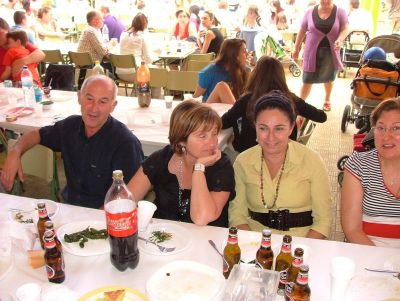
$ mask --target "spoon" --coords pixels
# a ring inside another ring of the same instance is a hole
[[[218,249],[215,244],[213,240],[208,240],[209,244],[215,249],[218,254],[222,257],[223,261],[223,272],[228,272],[229,268],[229,264],[228,263],[224,257],[224,256]]]
[[[396,274],[394,275],[392,276],[395,277],[399,279],[400,281],[400,272],[398,271],[389,270],[381,269],[375,269],[365,268],[365,270],[372,272],[376,272],[385,273]]]

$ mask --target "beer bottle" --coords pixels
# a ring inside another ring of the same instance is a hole
[[[238,244],[237,227],[230,227],[229,230],[228,240],[223,253],[225,259],[228,263],[229,267],[228,271],[224,271],[223,274],[226,279],[228,278],[230,273],[234,266],[234,265],[239,263],[241,256],[241,252],[240,248]]]
[[[139,262],[138,237],[137,210],[137,203],[134,199],[132,194],[123,181],[123,172],[120,170],[113,170],[113,182],[107,193],[105,199],[104,208],[106,215],[107,229],[109,236],[110,250],[110,258],[111,262],[119,271],[123,271],[128,268],[135,269]]]
[[[309,301],[311,296],[311,292],[310,288],[308,284],[308,278],[309,266],[307,265],[301,265],[299,269],[299,272],[297,276],[295,284],[291,283],[290,285],[286,286],[285,296],[285,300],[288,301]]]
[[[304,252],[302,248],[296,248],[295,250],[293,259],[292,264],[288,271],[287,282],[295,282],[300,267],[303,263],[303,256]]]
[[[285,286],[287,282],[287,274],[288,270],[291,265],[293,259],[291,253],[291,246],[292,238],[290,235],[286,235],[283,237],[282,248],[281,246],[281,251],[277,257],[276,260],[275,270],[279,272],[280,272],[280,277],[278,289],[278,294],[283,295],[284,295]]]
[[[56,234],[56,231],[55,231],[53,222],[49,220],[45,222],[45,233],[49,231],[50,232],[54,235],[54,240],[58,249],[62,252],[62,247],[61,243]]]
[[[47,276],[49,281],[55,283],[61,283],[65,280],[64,263],[62,252],[57,248],[53,232],[48,231],[44,233],[45,247],[45,253],[44,257],[46,265]]]
[[[271,248],[271,230],[264,229],[262,232],[262,238],[260,247],[257,252],[256,255],[256,261],[258,265],[264,269],[266,269],[271,270],[273,262],[274,255],[273,252]]]
[[[38,234],[40,242],[42,249],[44,249],[44,234],[46,230],[45,226],[45,222],[48,221],[50,221],[50,219],[47,212],[46,205],[44,201],[40,201],[37,203],[38,209],[38,211],[39,219],[37,223]]]

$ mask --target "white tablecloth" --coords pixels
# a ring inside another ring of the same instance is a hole
[[[192,241],[191,246],[183,252],[168,256],[159,256],[151,255],[141,252],[139,264],[136,269],[120,272],[111,265],[108,254],[88,257],[81,257],[64,253],[66,266],[66,279],[63,284],[81,295],[96,288],[111,285],[124,285],[138,290],[144,293],[147,279],[160,267],[174,260],[192,260],[209,266],[222,272],[222,262],[219,256],[208,243],[208,239],[214,240],[218,246],[222,246],[227,237],[228,229],[206,226],[202,227],[192,224],[178,223],[189,231]],[[302,245],[310,252],[305,262],[310,265],[309,283],[312,291],[311,300],[316,301],[322,301],[329,300],[330,281],[329,272],[329,264],[331,259],[336,256],[347,256],[356,262],[356,275],[351,282],[345,301],[377,301],[400,297],[400,281],[389,274],[366,272],[364,267],[383,268],[385,262],[400,254],[398,249],[385,248],[357,245],[346,243],[293,237],[293,245]],[[44,267],[34,270],[27,263],[23,256],[16,254],[13,268],[0,283],[0,300],[6,300],[7,295],[13,295],[18,287],[26,282],[47,283],[47,277]],[[60,204],[60,209],[54,221],[56,228],[68,222],[77,221],[106,219],[103,211]],[[8,219],[7,208],[18,206],[30,199],[0,194],[0,221]],[[256,241],[261,240],[261,233],[247,231],[239,231],[239,241],[252,238]],[[272,249],[279,249],[282,239],[281,235],[272,235]],[[258,247],[258,243],[254,243],[254,254]],[[154,220],[155,223],[169,221]]]
[[[118,103],[112,115],[120,121],[126,124],[138,138],[142,144],[143,150],[146,156],[168,144],[169,122],[163,122],[162,118],[166,111],[164,100],[152,99],[149,108],[140,108],[136,97],[117,96]],[[52,90],[50,99],[54,101],[53,107],[49,111],[45,111],[39,116],[35,113],[29,116],[19,118],[14,122],[7,122],[5,118],[7,110],[18,105],[23,107],[22,94],[22,89],[12,89],[0,88],[0,93],[4,99],[0,104],[0,127],[22,133],[48,125],[53,124],[56,118],[64,118],[74,114],[80,114],[80,107],[77,100],[77,94],[74,92],[60,91]],[[226,146],[232,133],[232,129],[222,130],[219,136],[219,147],[222,151]],[[221,117],[231,106],[227,104],[210,104],[212,108],[216,110]],[[6,105],[6,97],[7,93],[13,100],[17,99],[20,101],[15,105]],[[133,122],[128,123],[128,116],[134,116]],[[173,101],[173,108],[180,103],[180,101]]]

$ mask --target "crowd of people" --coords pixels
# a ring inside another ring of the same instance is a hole
[[[327,170],[323,160],[318,153],[297,142],[297,121],[299,116],[318,122],[325,122],[331,105],[331,91],[337,73],[342,67],[338,51],[349,31],[349,18],[346,11],[329,0],[321,0],[306,11],[300,22],[293,57],[297,58],[303,46],[303,84],[299,97],[288,88],[282,64],[277,58],[261,56],[252,68],[248,67],[246,41],[235,37],[227,39],[217,27],[222,11],[204,11],[199,13],[198,7],[191,6],[190,12],[180,8],[175,13],[176,21],[170,32],[171,37],[197,43],[199,54],[214,52],[217,58],[199,73],[199,83],[192,97],[203,96],[203,102],[221,102],[233,104],[231,108],[221,117],[206,104],[190,100],[180,103],[172,112],[168,137],[170,144],[144,159],[140,142],[128,128],[110,115],[117,104],[117,87],[112,79],[103,75],[91,76],[84,81],[78,92],[81,116],[71,116],[52,125],[24,134],[9,152],[1,174],[1,181],[7,191],[11,189],[15,178],[24,179],[20,157],[35,145],[40,144],[62,153],[67,183],[62,193],[65,203],[101,209],[106,191],[111,184],[112,170],[121,169],[130,189],[137,200],[144,198],[149,191],[155,191],[156,217],[194,223],[198,225],[235,226],[241,229],[259,231],[267,227],[277,233],[321,239],[329,237],[332,218],[331,196]],[[376,149],[360,154],[354,153],[346,164],[342,194],[342,224],[347,241],[364,244],[400,247],[400,182],[397,171],[400,160],[400,99],[390,99],[381,103],[372,114]],[[90,10],[86,16],[87,28],[83,31],[78,44],[78,51],[88,52],[94,61],[99,61],[108,69],[109,38],[119,40],[121,53],[134,55],[137,61],[154,62],[156,58],[145,35],[150,19],[146,14],[144,1],[137,1],[138,12],[127,29],[122,30],[121,22],[112,17],[109,7],[103,5],[100,11]],[[15,28],[11,28],[5,20],[0,17],[0,73],[2,79],[10,78],[17,79],[23,65],[34,67],[45,57],[26,32],[26,15],[14,12]],[[265,26],[266,21],[275,28],[284,20],[294,23],[289,7],[294,5],[294,1],[288,1],[286,7],[279,1],[268,1],[268,15],[251,4],[243,18],[243,26],[252,29]],[[51,9],[43,7],[36,12],[40,23],[37,38],[63,37],[51,16]],[[233,127],[234,136],[233,145],[238,155],[233,165],[227,156],[218,149],[218,135],[221,129]],[[323,82],[326,93],[322,110],[305,102],[312,85]],[[125,70],[115,72],[121,78],[131,81],[135,70]],[[104,38],[105,23],[107,27],[108,40]],[[220,10],[224,9],[225,1],[220,1]],[[240,26],[231,29],[239,32]]]

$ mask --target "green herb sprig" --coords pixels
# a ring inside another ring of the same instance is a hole
[[[151,237],[150,235],[149,240],[155,243],[161,243],[169,240],[172,238],[172,234],[164,231],[154,231],[151,233]]]

